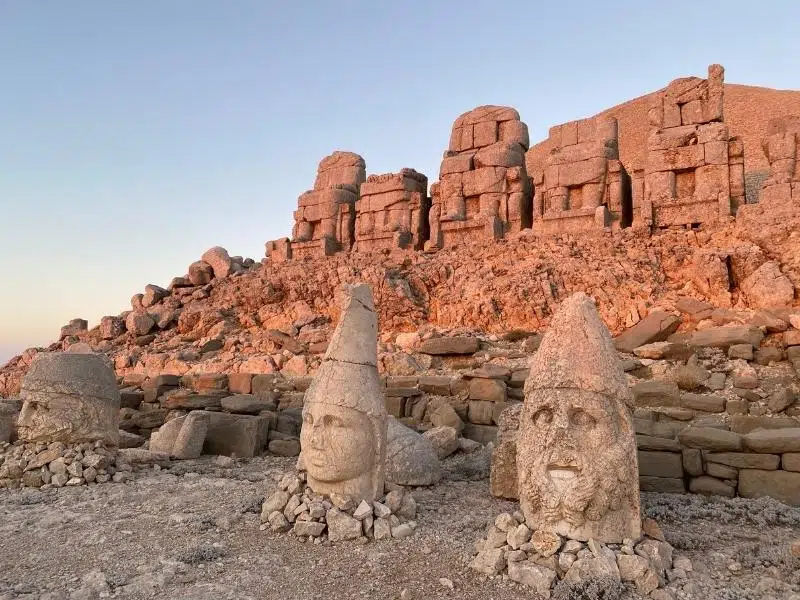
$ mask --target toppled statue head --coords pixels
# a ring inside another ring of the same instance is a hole
[[[308,485],[316,492],[325,494],[340,493],[372,501],[383,494],[387,426],[388,420],[377,368],[377,319],[370,289],[367,285],[345,286],[343,312],[322,363],[305,396],[301,434],[302,462],[307,472]]]
[[[53,442],[76,443],[101,441],[112,446],[118,445],[119,437],[118,427],[120,400],[115,376],[110,362],[105,356],[89,353],[41,353],[36,356],[22,382],[21,395],[23,405],[17,421],[18,437],[23,441],[49,443]]]
[[[631,402],[631,396],[608,331],[600,319],[592,300],[583,293],[577,293],[563,302],[531,363],[531,372],[525,387],[525,398],[519,429],[517,467],[521,507],[529,526],[584,541],[590,538],[609,543],[619,543],[625,538],[638,538],[640,531],[640,508],[635,438],[628,406]]]

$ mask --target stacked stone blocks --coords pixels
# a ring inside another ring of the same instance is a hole
[[[532,191],[523,156],[529,145],[528,130],[515,109],[501,106],[481,106],[460,116],[453,125],[450,142],[441,164],[440,180],[431,187],[432,200],[429,248],[449,247],[481,237],[496,239],[530,226]]]
[[[800,204],[800,168],[797,163],[800,158],[800,116],[788,116],[770,121],[766,137],[762,140],[762,148],[770,164],[770,170],[768,178],[763,181],[759,202],[776,207],[787,207]]]
[[[694,77],[683,78],[672,81],[658,97],[647,115],[651,126],[647,142],[644,200],[640,210],[640,217],[643,223],[656,227],[696,224],[715,221],[728,216],[740,205],[744,203],[744,176],[743,147],[740,140],[731,136],[723,120],[723,91],[724,69],[719,65],[710,65],[707,80]]]
[[[427,195],[428,181],[426,176],[412,169],[405,168],[398,173],[370,175],[360,187],[360,199],[355,203],[356,218],[354,251],[363,251],[398,248],[422,250],[428,234],[428,215],[430,207],[430,201]]]
[[[632,218],[630,179],[619,158],[618,139],[618,125],[616,119],[583,119],[550,128],[549,136],[551,150],[543,168],[538,168],[529,161],[528,168],[533,175],[534,189],[534,230],[544,233],[572,232],[605,227],[630,225]]]

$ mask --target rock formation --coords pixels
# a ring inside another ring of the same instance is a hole
[[[359,187],[366,179],[365,163],[363,158],[355,153],[336,151],[320,161],[313,189],[302,194],[298,200],[298,209],[294,214],[295,222],[288,258],[308,256],[328,256],[341,250],[349,250],[354,240],[355,214],[355,204],[359,195]]]
[[[762,142],[762,149],[769,162],[770,167],[769,176],[763,183],[760,198],[760,202],[766,205],[774,205],[781,207],[796,205],[800,205],[800,171],[798,167],[800,139],[800,116],[789,116],[771,120],[768,127],[767,135]]]
[[[117,446],[119,439],[118,423],[119,419],[120,397],[113,369],[107,357],[97,354],[69,353],[43,353],[36,356],[23,380],[21,391],[23,406],[18,419],[17,433],[20,440],[28,442],[54,442],[75,443],[100,441],[108,445]]]
[[[500,106],[481,106],[459,116],[454,123],[448,148],[441,164],[439,181],[431,187],[432,204],[430,216],[430,247],[442,248],[484,237],[491,239],[498,239],[509,233],[531,226],[531,185],[525,168],[524,153],[529,147],[528,129],[514,108]]]
[[[544,233],[574,232],[611,227],[627,227],[632,223],[633,210],[629,176],[619,159],[618,140],[618,127],[616,119],[586,119],[552,127],[549,133],[551,149],[543,169],[537,169],[534,160],[527,165],[534,182],[534,230]]]
[[[370,289],[366,284],[344,287],[343,312],[322,363],[305,397],[301,435],[301,457],[307,472],[308,485],[316,492],[323,494],[339,493],[371,501],[383,494],[387,431],[387,416],[377,368],[377,319]]]
[[[427,195],[428,181],[424,175],[412,169],[404,169],[400,172],[377,175],[370,175],[360,187],[360,197],[355,206],[356,212],[355,241],[354,250],[363,251],[398,248],[421,250],[428,236],[430,200]]]
[[[640,209],[641,220],[644,224],[660,227],[711,222],[731,215],[745,200],[743,147],[741,141],[730,136],[728,128],[723,121],[724,68],[720,65],[710,65],[708,71],[708,80],[692,77],[676,79],[657,97],[649,113],[651,129],[647,142],[644,200]]]
[[[640,534],[640,514],[635,436],[628,406],[632,399],[609,334],[599,317],[591,299],[582,293],[576,293],[563,302],[531,363],[531,372],[525,387],[525,398],[517,444],[518,485],[522,510],[529,526],[585,541],[590,538],[609,543],[620,543],[625,538],[637,539]]]

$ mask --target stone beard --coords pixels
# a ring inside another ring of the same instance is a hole
[[[638,535],[639,499],[630,490],[638,490],[638,478],[635,439],[626,407],[619,402],[590,390],[563,389],[536,389],[528,392],[521,417],[517,459],[521,508],[530,527],[547,529],[556,533],[585,541],[591,537],[611,542]]]

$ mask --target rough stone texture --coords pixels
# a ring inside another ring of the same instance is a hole
[[[276,257],[270,250],[270,257],[280,259],[310,256],[329,256],[337,252],[350,250],[354,241],[356,215],[355,206],[358,199],[360,186],[366,179],[366,167],[363,157],[351,152],[336,151],[320,161],[313,190],[307,191],[298,198],[298,208],[294,215],[294,224],[291,241],[287,247],[275,242],[272,247],[281,249]]]
[[[739,206],[744,204],[744,159],[741,141],[731,137],[723,119],[724,70],[721,65],[710,65],[707,80],[692,77],[678,79],[670,83],[655,99],[648,115],[650,131],[647,141],[647,157],[644,176],[644,196],[635,218],[644,224],[657,227],[713,222],[726,217]],[[692,105],[696,110],[686,110]]]
[[[430,485],[437,482],[441,477],[441,467],[436,450],[430,440],[399,422],[390,416],[389,420],[386,459],[386,481],[400,485]]]
[[[214,277],[219,278],[227,277],[231,271],[232,261],[226,249],[219,246],[211,248],[202,254],[201,260],[209,265],[213,271]]]
[[[764,263],[743,281],[741,287],[749,302],[755,306],[780,307],[790,305],[794,298],[794,287],[791,281],[782,273],[778,264],[773,261],[769,261]],[[800,202],[800,194],[797,201]]]
[[[743,449],[742,436],[737,433],[709,427],[696,426],[685,429],[679,433],[679,439],[682,444],[687,447],[718,451],[738,451]]]
[[[739,495],[744,497],[753,498],[768,496],[794,506],[800,506],[800,473],[777,470],[740,469],[739,473],[738,490]]]
[[[440,180],[431,186],[430,239],[426,244],[426,248],[446,248],[483,238],[497,239],[531,226],[532,214],[530,180],[526,171],[524,156],[529,144],[527,127],[513,108],[497,106],[481,106],[458,117],[453,125],[449,147],[441,163]]]
[[[793,115],[770,120],[767,128],[766,135],[763,139],[761,145],[763,152],[769,163],[769,176],[763,181],[760,193],[760,201],[774,208],[783,208],[800,205],[800,169],[797,164],[800,159],[800,117]]]
[[[457,337],[443,337],[433,338],[423,341],[420,345],[419,350],[421,353],[433,355],[451,355],[472,354],[478,350],[480,346],[479,339],[472,337]]]
[[[192,411],[184,420],[174,442],[171,453],[176,459],[191,459],[199,457],[202,453],[209,422],[208,412],[204,411]]]
[[[630,178],[619,158],[618,145],[618,125],[615,118],[574,121],[553,127],[549,130],[550,152],[543,163],[537,163],[535,152],[526,157],[526,164],[534,184],[534,230],[546,233],[576,232],[625,227],[631,225],[633,212]]]
[[[518,475],[516,458],[517,452],[517,442],[520,416],[523,407],[523,403],[515,403],[505,409],[500,415],[498,421],[498,431],[495,449],[492,454],[490,476],[490,489],[493,496],[511,499],[518,499]]]
[[[792,427],[767,430],[761,429],[753,431],[744,436],[744,444],[749,451],[762,453],[774,453],[778,454],[786,452],[800,452],[800,427]]]
[[[348,495],[372,501],[382,494],[387,456],[387,415],[377,367],[377,318],[370,289],[367,285],[344,286],[343,312],[329,344],[324,359],[305,396],[301,435],[302,459],[307,470],[308,484],[315,492],[325,494],[335,493]]]
[[[18,420],[17,431],[19,439],[30,442],[57,442],[72,443],[101,441],[113,447],[119,444],[119,414],[120,398],[113,370],[107,358],[96,354],[40,353],[34,359],[22,383],[21,396],[23,404]]]
[[[680,318],[663,311],[655,311],[650,313],[638,323],[613,340],[618,351],[631,353],[637,348],[646,344],[664,341],[670,335],[676,331],[681,322]]]
[[[424,432],[423,436],[430,441],[434,448],[439,459],[442,460],[454,453],[459,449],[458,432],[452,427],[443,426],[434,428]]]
[[[260,416],[238,415],[216,412],[208,412],[209,421],[203,448],[203,454],[209,454],[242,457],[251,457],[259,455],[264,449],[267,443],[271,418],[267,416]]]
[[[522,510],[528,522],[545,524],[542,528],[575,539],[620,543],[623,538],[637,538],[640,533],[638,474],[634,433],[629,408],[632,398],[608,331],[600,319],[592,300],[583,293],[576,293],[563,302],[531,363],[531,373],[525,385],[525,399],[517,442],[518,483]]]
[[[355,204],[356,218],[354,251],[361,251],[403,249],[422,250],[427,237],[430,201],[427,195],[428,181],[426,176],[411,169],[404,169],[400,172],[377,175],[370,175],[360,187],[360,196]]]

